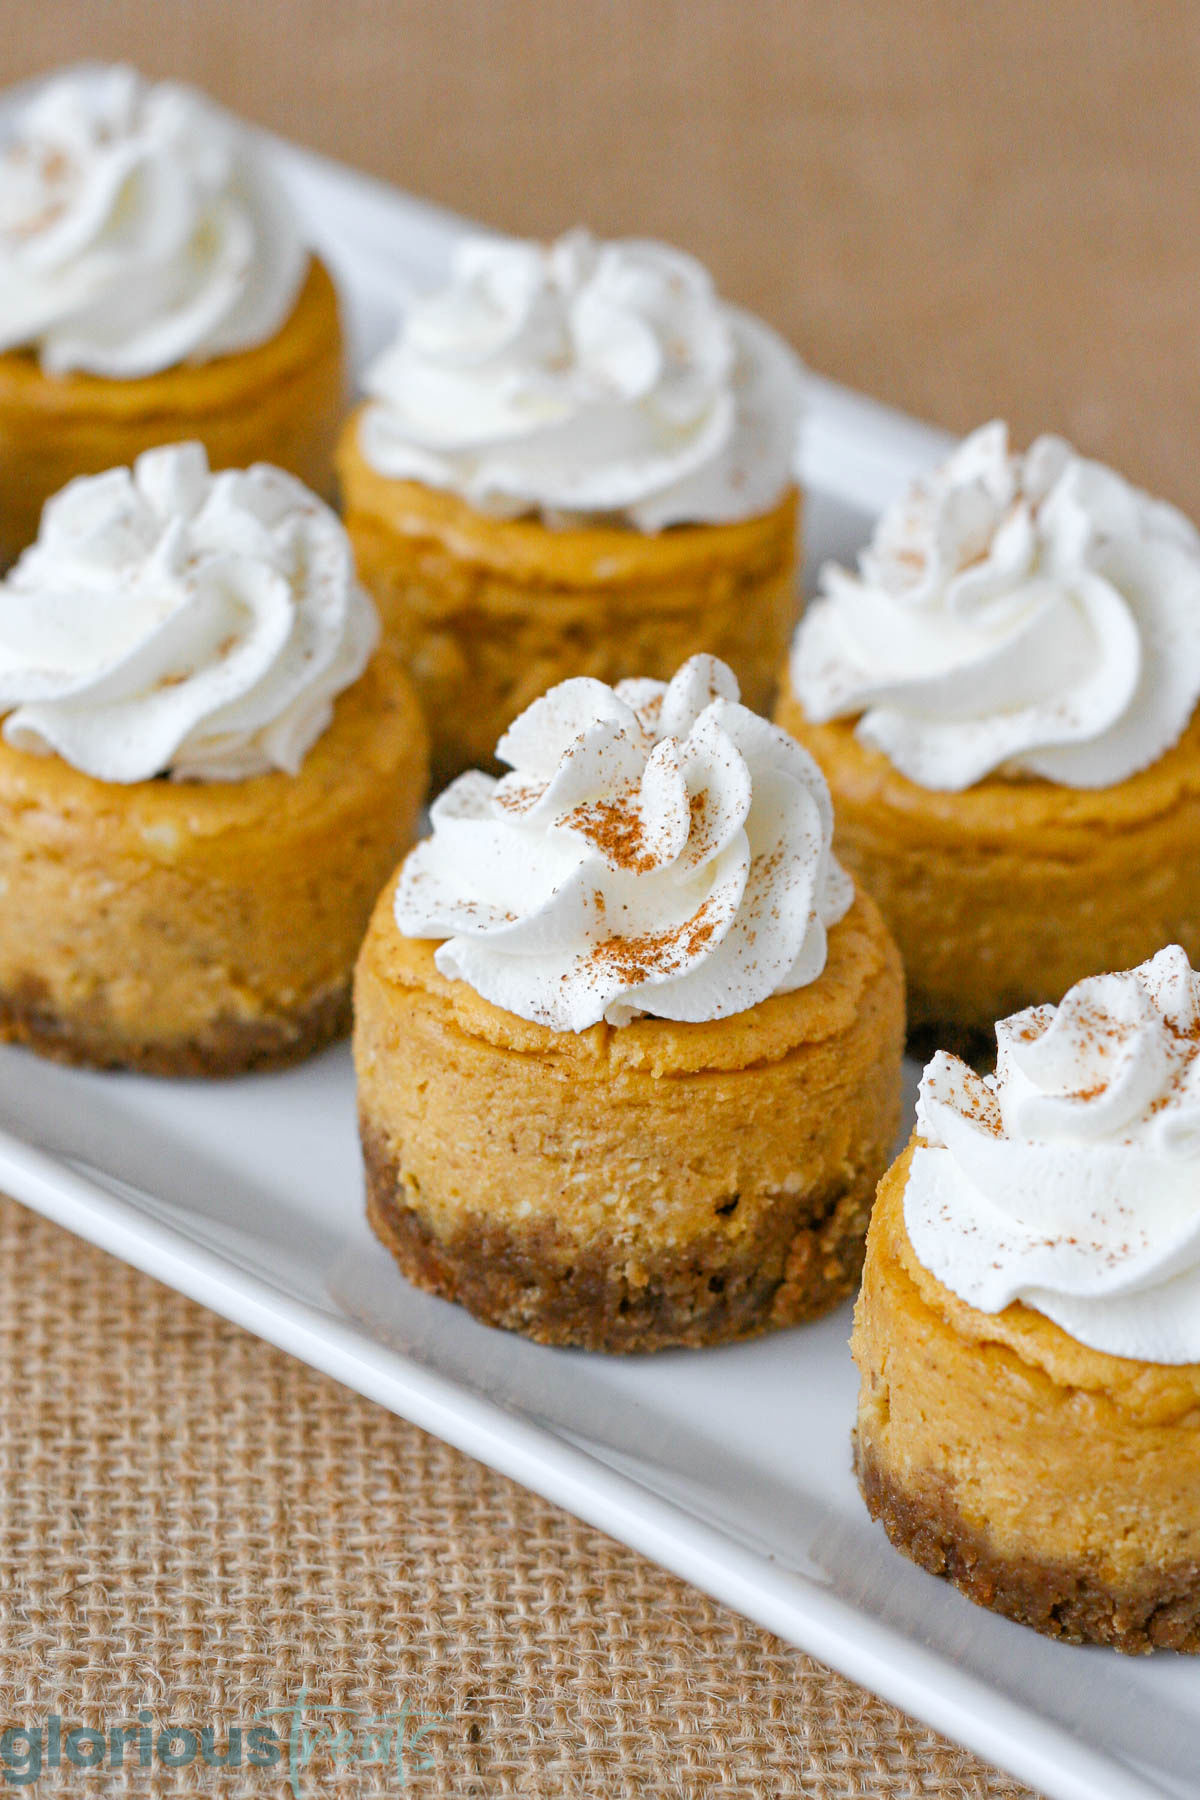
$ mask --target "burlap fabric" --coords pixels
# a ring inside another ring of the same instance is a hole
[[[1022,437],[1050,426],[1200,512],[1200,362],[1195,171],[1200,165],[1200,10],[1183,0],[997,0],[985,7],[933,0],[397,0],[0,0],[0,83],[82,56],[128,56],[152,73],[186,75],[272,127],[499,226],[550,232],[575,222],[673,237],[709,260],[723,286],[786,329],[817,368],[958,430],[1004,412]],[[411,1772],[411,1790],[465,1795],[1014,1795],[1018,1788],[608,1541],[204,1313],[7,1205],[1,1210],[4,1361],[0,1391],[1,1725],[53,1713],[82,1726],[149,1707],[162,1719],[227,1725],[310,1688],[316,1700],[368,1710],[402,1703],[447,1715],[425,1738],[435,1766]],[[275,1771],[227,1779],[163,1771],[43,1775],[36,1791],[288,1792]],[[398,1777],[362,1768],[334,1775],[326,1762],[316,1792],[395,1793]]]

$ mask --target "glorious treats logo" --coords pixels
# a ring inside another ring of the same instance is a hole
[[[45,1771],[74,1768],[82,1771],[187,1767],[274,1771],[285,1778],[296,1800],[319,1794],[330,1774],[351,1768],[384,1767],[390,1771],[394,1790],[404,1790],[435,1763],[425,1737],[442,1721],[442,1714],[414,1709],[405,1700],[395,1709],[371,1715],[342,1705],[317,1704],[304,1687],[290,1706],[264,1709],[245,1722],[222,1725],[157,1720],[149,1709],[140,1710],[135,1719],[98,1727],[75,1726],[53,1713],[37,1724],[10,1725],[0,1730],[0,1777],[8,1787],[31,1787]]]

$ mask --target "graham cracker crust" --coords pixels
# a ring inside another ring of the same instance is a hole
[[[535,1223],[522,1230],[466,1212],[452,1238],[440,1238],[423,1216],[384,1133],[363,1117],[360,1124],[366,1175],[368,1221],[406,1277],[418,1287],[461,1305],[482,1322],[549,1344],[623,1353],[727,1343],[823,1316],[853,1292],[860,1276],[874,1183],[869,1174],[819,1199],[803,1194],[773,1199],[762,1229],[732,1240],[715,1227],[685,1247],[636,1257],[636,1273],[629,1272],[629,1246],[596,1238],[581,1246],[551,1224]]]
[[[982,1531],[966,1522],[947,1489],[928,1488],[919,1497],[894,1480],[855,1436],[854,1463],[859,1485],[871,1516],[882,1523],[892,1544],[925,1570],[950,1581],[970,1600],[1048,1636],[1072,1643],[1106,1645],[1126,1654],[1145,1654],[1157,1649],[1200,1653],[1200,1563],[1150,1570],[1130,1587],[1115,1588],[1085,1564],[999,1554]]]
[[[50,1005],[45,985],[31,976],[10,992],[0,992],[0,1042],[18,1043],[58,1062],[104,1070],[123,1070],[168,1077],[224,1077],[292,1066],[350,1032],[351,998],[349,978],[323,991],[298,1012],[250,1021],[228,1016],[214,1018],[199,1034],[175,1040],[136,1039],[117,1027],[101,1005],[67,1016]]]

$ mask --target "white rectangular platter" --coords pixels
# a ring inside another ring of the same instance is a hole
[[[365,1226],[349,1051],[341,1046],[293,1072],[212,1085],[68,1072],[14,1049],[0,1050],[0,1189],[586,1519],[1059,1800],[1143,1800],[1200,1793],[1200,1664],[1164,1653],[1141,1661],[1053,1644],[976,1608],[896,1555],[865,1513],[848,1466],[856,1377],[847,1350],[849,1307],[823,1323],[734,1348],[623,1359],[548,1350],[487,1329],[405,1284]],[[357,359],[386,338],[404,295],[436,278],[463,223],[355,173],[279,143],[272,147],[346,295]],[[941,435],[815,378],[801,469],[809,492],[807,579],[823,558],[854,552],[875,511],[946,446]]]

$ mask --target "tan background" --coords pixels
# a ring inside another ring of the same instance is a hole
[[[1007,413],[1021,437],[1054,427],[1200,513],[1200,7],[1179,3],[785,0],[427,0],[0,0],[0,84],[80,56],[125,56],[152,73],[188,76],[259,121],[493,224],[546,234],[576,222],[672,237],[709,260],[725,289],[775,319],[818,368],[955,429]],[[1017,1797],[1018,1788],[565,1516],[8,1204],[0,1211],[0,1725],[62,1712],[79,1724],[125,1719],[139,1708],[224,1726],[310,1686],[318,1699],[371,1710],[407,1699],[448,1715],[413,1791],[472,1796],[829,1796]],[[185,1774],[132,1780],[128,1791],[284,1794],[267,1776],[200,1786]],[[322,1792],[389,1792],[366,1773],[333,1782],[326,1767]]]

